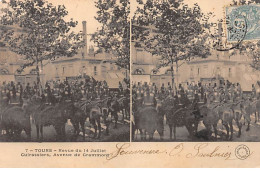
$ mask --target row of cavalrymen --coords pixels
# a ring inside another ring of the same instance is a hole
[[[87,80],[79,82],[78,81],[72,82],[65,81],[63,82],[59,81],[51,82],[46,82],[44,90],[42,87],[40,89],[35,82],[32,86],[28,83],[24,89],[20,82],[15,85],[14,81],[9,83],[3,82],[0,95],[1,101],[4,105],[11,104],[22,104],[22,99],[25,98],[27,99],[35,95],[41,96],[44,102],[52,104],[58,101],[69,100],[77,101],[86,99],[90,99],[92,100],[100,98],[104,96],[112,96],[119,95],[124,93],[122,84],[119,81],[119,93],[111,93],[108,86],[106,81],[98,81],[91,79],[92,80]]]
[[[166,88],[163,83],[159,89],[153,82],[153,84],[149,83],[149,84],[145,82],[144,84],[138,82],[138,84],[133,84],[133,94],[135,99],[143,99],[145,104],[149,105],[154,103],[155,99],[162,100],[170,96],[180,97],[185,95],[190,101],[196,99],[203,102],[209,101],[213,101],[218,102],[225,100],[233,101],[237,98],[242,98],[243,92],[240,84],[238,83],[234,84],[227,80],[221,84],[217,85],[217,83],[210,83],[202,85],[199,81],[198,84],[192,83],[186,83],[185,87],[181,84],[176,88],[177,92],[174,96],[173,92],[173,88],[169,82]],[[255,98],[260,97],[260,83],[258,82],[257,86],[253,85],[252,86],[251,98]]]

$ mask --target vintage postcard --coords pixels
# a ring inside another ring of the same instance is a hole
[[[67,167],[71,168],[86,167],[165,167],[259,167],[260,118],[260,5],[258,0],[72,0],[0,0],[0,153],[0,167]]]
[[[130,104],[128,60],[129,56],[129,44],[123,44],[122,41],[129,40],[129,28],[125,19],[120,17],[117,21],[104,22],[105,17],[103,2],[99,1],[79,1],[74,4],[68,1],[52,1],[37,0],[24,1],[17,0],[8,2],[2,1],[1,12],[1,109],[1,123],[2,135],[0,141],[5,142],[92,142],[129,142],[130,138]],[[121,34],[109,35],[109,29],[115,22],[121,22],[117,29],[126,29]],[[118,3],[107,3],[107,12],[112,12],[117,7],[123,8]],[[116,49],[113,44],[116,40],[122,46]],[[86,7],[90,9],[88,13],[84,13]]]

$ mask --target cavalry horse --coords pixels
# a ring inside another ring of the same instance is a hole
[[[83,131],[83,137],[85,137],[85,127],[83,126],[85,122],[86,118],[89,118],[90,123],[94,128],[95,130],[93,138],[100,138],[101,134],[101,116],[102,118],[101,103],[103,101],[98,99],[94,101],[87,101],[83,102],[80,108],[84,111],[85,115],[80,115],[82,116],[80,120],[82,129]],[[108,130],[108,127],[107,128]]]
[[[31,99],[23,99],[23,103],[22,107],[15,105],[14,106],[10,104],[2,111],[1,118],[1,128],[4,130],[6,130],[7,135],[11,136],[14,135],[15,137],[15,139],[20,138],[22,131],[24,130],[27,136],[28,140],[31,140],[31,123],[30,118],[31,116],[40,105],[39,106],[40,103],[38,99],[33,96]],[[30,103],[32,100],[33,104],[32,105],[28,105],[29,101]]]
[[[141,140],[146,140],[146,134],[147,132],[149,136],[149,140],[152,140],[153,138],[154,133],[157,129],[158,134],[159,133],[161,141],[163,138],[163,129],[164,131],[163,124],[163,119],[164,117],[162,113],[157,111],[155,107],[151,106],[146,106],[142,104],[142,100],[141,99],[139,100],[135,100],[133,106],[134,117],[133,132],[134,132],[137,130],[139,130],[141,135]]]
[[[213,127],[216,139],[218,134],[217,125],[220,119],[222,121],[222,125],[226,128],[227,134],[226,139],[228,140],[232,140],[233,136],[233,120],[235,121],[239,129],[238,134],[237,136],[240,137],[241,136],[241,132],[242,126],[241,119],[243,115],[241,101],[228,103],[225,101],[221,103],[209,103],[200,107],[200,112],[203,116],[203,123],[208,131],[209,132],[211,132],[211,128]]]
[[[255,122],[259,122],[260,112],[260,98],[256,100],[256,105],[255,118],[256,118]]]
[[[101,134],[101,117],[103,117],[104,122],[106,126],[106,133],[108,136],[109,132],[109,126],[110,122],[108,119],[108,97],[101,100],[98,99],[94,101],[86,100],[79,102],[74,102],[69,109],[70,109],[69,113],[69,118],[74,128],[75,140],[78,136],[80,132],[80,126],[83,133],[83,140],[85,140],[85,122],[88,117],[89,119],[90,124],[94,127],[95,131],[93,138],[100,138]]]
[[[186,104],[179,104],[179,100],[171,98],[166,98],[162,106],[163,111],[166,115],[166,121],[169,127],[170,131],[170,139],[172,139],[172,132],[174,135],[174,140],[176,140],[176,127],[181,127],[185,126],[187,129],[191,138],[196,134],[199,122],[201,117],[199,111],[198,111],[194,108],[195,104],[192,105],[187,98],[185,98]]]
[[[80,127],[81,127],[83,135],[83,140],[85,140],[85,123],[87,116],[86,111],[85,113],[83,108],[82,110],[82,104],[79,102],[73,102],[75,103],[71,103],[69,108],[68,108],[69,110],[64,111],[67,113],[68,111],[69,115],[69,118],[71,123],[72,123],[74,130],[74,137],[72,137],[76,140],[79,135],[80,131]]]
[[[130,102],[129,98],[125,97],[122,97],[118,99],[119,105],[119,110],[121,110],[123,115],[122,119],[123,123],[125,123],[124,120],[125,118],[126,120],[129,116],[130,119],[129,111],[130,113]]]
[[[235,121],[239,129],[239,131],[237,137],[239,137],[241,136],[241,132],[242,126],[241,119],[243,115],[242,113],[241,102],[231,102],[230,104],[226,103],[222,105],[224,106],[219,109],[220,119],[222,120],[222,124],[225,126],[227,133],[227,140],[232,140],[233,136],[233,120]],[[229,130],[230,132],[230,137],[229,134]]]
[[[249,99],[249,98],[243,101],[245,102],[241,102],[243,103],[241,104],[243,109],[242,108],[244,119],[244,124],[245,126],[246,121],[248,125],[246,131],[249,131],[250,130],[251,116],[253,114],[255,114],[255,124],[258,120],[259,122],[260,108],[260,100],[258,99],[254,101]]]
[[[12,135],[16,136],[14,138],[16,139],[20,137],[21,136],[21,132],[24,130],[27,136],[28,140],[32,139],[31,138],[31,130],[30,117],[31,116],[27,115],[26,109],[24,109],[18,106],[14,106],[9,108],[2,113],[2,122],[1,120],[2,129],[6,130],[7,134],[7,135],[12,136]]]
[[[260,99],[254,99],[256,100],[252,100],[251,104],[249,101],[249,106],[251,106],[252,110],[251,108],[252,111],[251,112],[255,114],[255,123],[259,122],[260,110]]]
[[[118,118],[118,113],[120,110],[120,105],[117,99],[118,98],[112,98],[112,100],[108,102],[109,104],[109,113],[111,113],[111,117],[114,117],[115,123],[114,127],[116,130],[117,126]]]
[[[37,134],[37,140],[39,140],[39,133],[40,135],[41,133],[41,137],[40,139],[43,140],[43,127],[49,126],[53,126],[58,136],[58,140],[65,140],[66,138],[65,125],[70,116],[69,117],[69,113],[65,111],[73,110],[69,108],[71,108],[72,107],[71,102],[62,101],[54,106],[46,106],[41,110],[37,112],[33,115],[33,120],[36,126]]]

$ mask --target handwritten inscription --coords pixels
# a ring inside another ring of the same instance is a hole
[[[226,148],[219,146],[213,146],[208,144],[210,143],[199,143],[195,145],[194,146],[190,151],[189,149],[191,148],[185,148],[184,143],[179,143],[181,144],[174,145],[174,147],[170,149],[140,149],[131,149],[131,144],[129,143],[120,143],[116,145],[116,149],[106,157],[107,160],[111,160],[122,156],[139,155],[167,155],[171,157],[183,157],[188,159],[197,158],[219,158],[225,160],[236,160],[235,152],[234,148],[230,147]]]
[[[205,148],[209,145],[205,143],[206,144],[198,144],[194,146],[194,152],[188,153],[186,156],[186,158],[191,158],[200,157],[207,158],[205,157],[212,158],[216,157],[219,158],[224,158],[226,160],[230,160],[231,158],[232,153],[231,151],[227,151],[221,150],[220,146],[217,146],[211,151],[206,150],[207,149]],[[203,150],[204,150],[205,150],[204,152]],[[206,151],[208,151],[206,152],[205,151]]]

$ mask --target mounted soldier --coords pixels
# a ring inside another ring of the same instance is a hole
[[[256,98],[256,89],[254,84],[252,84],[252,91],[251,95],[252,99]]]
[[[197,84],[195,84],[193,88],[194,89],[194,93],[193,100],[197,99],[197,97],[199,101],[199,88]]]
[[[154,91],[153,93],[148,87],[144,93],[143,104],[145,106],[151,106],[156,107],[157,103],[154,95]]]
[[[120,93],[123,92],[123,86],[121,82],[119,80],[119,89]]]
[[[184,94],[185,92],[183,87],[182,84],[179,84],[179,94]]]
[[[137,91],[137,100],[141,100],[143,97],[143,89],[140,82],[138,82]]]
[[[72,100],[71,97],[71,89],[69,84],[68,81],[64,81],[64,97],[66,101],[68,101]]]
[[[230,99],[228,88],[228,82],[227,80],[224,84],[224,91],[225,97],[227,100],[231,100]]]
[[[237,84],[237,96],[240,98],[242,98],[243,93],[242,90],[241,86],[238,82]]]
[[[103,87],[105,91],[105,94],[108,95],[109,93],[109,87],[106,81],[104,81],[104,83]]]
[[[45,87],[44,94],[47,101],[45,102],[50,105],[52,100],[51,97],[52,99],[51,95],[52,96],[50,85],[49,86],[48,82],[46,82]]]
[[[259,99],[260,99],[260,81],[257,81],[256,95],[256,98]]]
[[[187,90],[186,92],[189,100],[193,99],[193,93],[194,95],[193,88],[192,84],[189,84],[187,81],[187,87],[188,85]]]
[[[167,95],[172,94],[172,92],[173,90],[171,85],[169,81],[168,83],[167,91]]]
[[[27,84],[24,91],[24,97],[27,99],[31,97],[32,95],[32,89],[31,91],[30,83],[27,83]]]
[[[199,82],[198,85],[199,87],[200,99],[202,101],[204,97],[204,93],[205,91],[203,86],[201,82]]]
[[[13,81],[11,81],[11,83],[9,87],[9,98],[10,96],[9,104],[14,105],[19,105],[20,103],[20,101],[18,97],[17,99],[16,93],[16,89]]]
[[[17,95],[19,98],[20,104],[22,105],[23,89],[23,88],[21,84],[20,83],[19,81],[17,85],[17,89],[16,92],[17,90]]]
[[[235,85],[231,84],[228,89],[229,93],[230,100],[233,101],[234,93],[234,86]]]
[[[209,83],[208,88],[208,92],[207,99],[210,95],[211,97],[214,92],[213,85],[212,87],[211,83]]]
[[[162,83],[161,89],[161,93],[164,97],[165,93],[165,90],[164,83]]]
[[[155,96],[157,96],[158,92],[158,89],[155,83],[153,83],[153,87],[152,85]]]
[[[59,85],[59,89],[60,101],[65,101],[65,85],[61,82]]]
[[[219,89],[216,82],[215,84],[214,82],[213,91],[214,102],[219,102]]]
[[[147,83],[148,82],[144,82],[144,85],[142,86],[143,88],[143,94],[148,88],[149,90],[149,87]]]
[[[7,96],[7,87],[6,82],[3,82],[3,85],[1,87],[1,101],[0,106],[1,104],[1,109],[5,108],[6,107],[7,107],[9,100]]]
[[[117,94],[115,93],[113,98],[112,99],[109,103],[110,103],[109,111],[110,111],[112,116],[113,116],[115,120],[115,124],[114,128],[117,128],[118,116],[118,111],[120,110],[119,108],[119,104],[117,96]]]
[[[53,94],[56,99],[58,99],[59,94],[60,90],[59,92],[59,86],[57,82],[55,84],[54,82]]]
[[[96,94],[95,98],[100,100],[101,99],[101,95],[100,97],[101,93],[101,89],[100,91],[101,87],[100,89],[100,84],[99,81],[95,89],[95,96]]]
[[[38,89],[39,89],[35,81],[34,83],[32,91],[33,89],[33,91],[32,95],[36,95],[34,94],[39,93]]]

